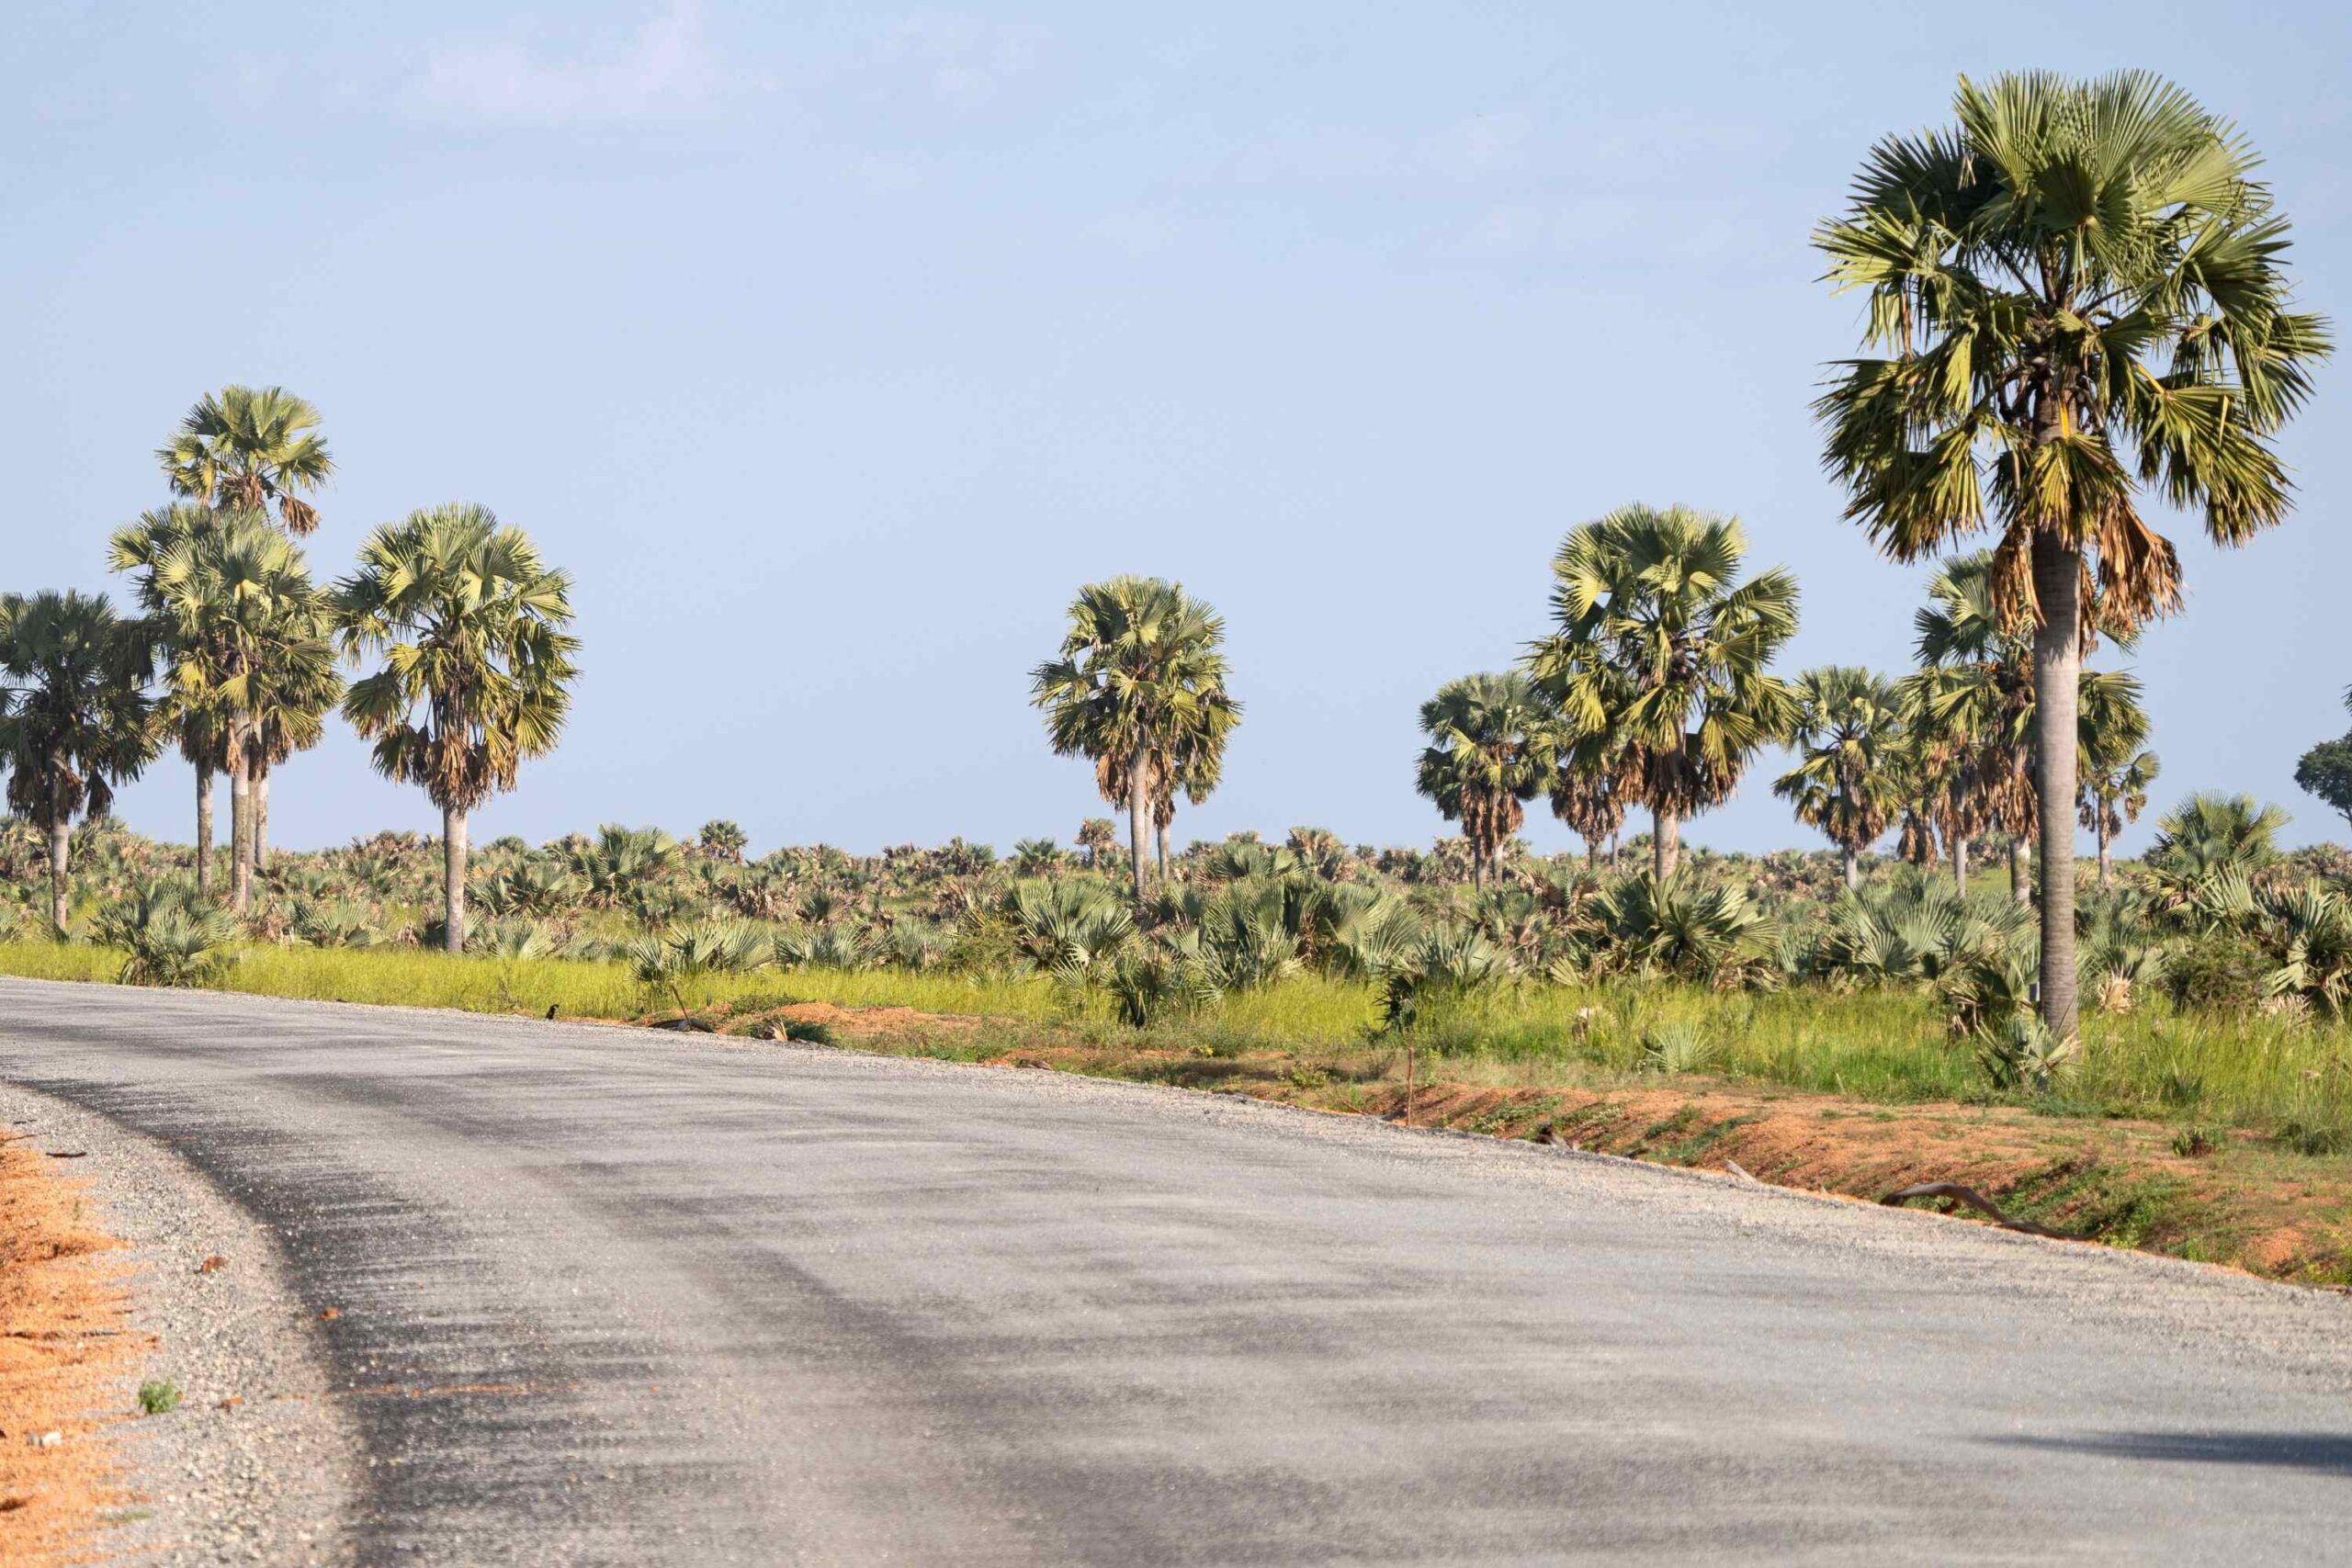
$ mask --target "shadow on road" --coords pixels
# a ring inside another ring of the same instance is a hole
[[[2023,1437],[1989,1439],[2000,1445],[2126,1459],[2294,1469],[2335,1475],[2352,1475],[2352,1434],[2314,1432],[2121,1432],[2087,1434],[2071,1437]]]

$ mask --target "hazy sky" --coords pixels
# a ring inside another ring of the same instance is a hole
[[[1050,756],[1026,688],[1080,581],[1123,570],[1176,577],[1226,613],[1244,718],[1216,799],[1178,819],[1179,838],[1314,822],[1357,841],[1426,843],[1442,826],[1411,787],[1416,705],[1443,679],[1506,663],[1542,626],[1548,559],[1566,527],[1634,498],[1733,511],[1804,585],[1804,626],[1789,663],[1905,664],[1922,572],[1884,565],[1838,513],[1806,407],[1824,361],[1854,349],[1858,308],[1827,293],[1808,239],[1877,135],[1944,119],[1957,73],[2155,67],[2238,120],[2269,159],[2308,302],[2352,315],[2342,11],[2280,5],[1909,7],[1206,5],[932,11],[718,0],[512,7],[489,0],[373,7],[17,3],[2,39],[0,439],[11,481],[0,586],[102,586],[106,533],[164,496],[150,454],[197,395],[228,381],[288,385],[320,404],[340,468],[311,555],[322,578],[341,574],[368,527],[449,499],[485,502],[577,574],[585,671],[569,735],[476,829],[540,839],[611,819],[692,828],[730,815],[766,847],[1070,835],[1101,805],[1085,765]],[[2302,749],[2342,729],[2352,390],[2335,367],[2287,446],[2303,490],[2296,519],[2240,554],[2188,547],[2188,610],[2142,645],[2166,803],[2193,787],[2246,788],[2290,807],[2298,840],[2341,829],[2290,776]],[[438,821],[419,793],[382,783],[342,728],[277,774],[273,834],[298,846]],[[1690,836],[1726,849],[1818,843],[1770,792],[1770,759]],[[187,838],[187,771],[168,761],[122,797],[136,827]],[[1529,835],[1546,849],[1574,840],[1539,810]]]

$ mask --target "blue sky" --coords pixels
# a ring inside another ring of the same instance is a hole
[[[29,4],[14,7],[0,71],[2,279],[0,436],[12,482],[5,586],[102,586],[105,533],[163,496],[150,453],[198,393],[230,380],[288,385],[320,404],[341,469],[311,552],[322,577],[341,573],[368,527],[448,499],[488,503],[576,573],[586,672],[565,745],[481,816],[477,836],[733,816],[764,847],[1070,835],[1100,806],[1084,765],[1051,757],[1025,690],[1079,582],[1125,570],[1177,577],[1225,612],[1245,716],[1216,798],[1178,818],[1179,838],[1317,822],[1355,841],[1426,843],[1442,826],[1411,789],[1415,706],[1443,679],[1506,663],[1542,627],[1548,558],[1566,527],[1633,498],[1734,511],[1804,585],[1804,626],[1789,663],[1905,664],[1922,573],[1877,560],[1821,475],[1807,403],[1823,362],[1853,349],[1858,310],[1824,289],[1807,239],[1877,135],[1943,119],[1957,73],[2154,67],[2242,122],[2294,220],[2303,298],[2343,317],[2352,307],[2342,13],[2314,6],[1973,5],[1966,13],[1885,6],[1199,6],[944,11],[666,0],[599,6]],[[2290,777],[2302,749],[2341,730],[2352,402],[2335,367],[2286,446],[2303,490],[2298,517],[2243,553],[2188,546],[2188,609],[2142,644],[2167,801],[2194,787],[2245,788],[2290,807],[2299,840],[2338,827]],[[438,821],[419,795],[379,781],[343,730],[277,774],[273,834],[298,846]],[[1770,762],[1690,836],[1727,849],[1814,843],[1769,791]],[[167,761],[122,797],[135,826],[186,838],[187,773]],[[1539,812],[1529,835],[1544,849],[1574,841]]]

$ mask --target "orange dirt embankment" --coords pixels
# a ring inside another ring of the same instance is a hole
[[[118,1400],[120,1380],[148,1348],[143,1337],[130,1331],[128,1297],[103,1253],[115,1244],[85,1224],[76,1185],[20,1134],[0,1145],[0,1562],[63,1563],[96,1561],[100,1509],[119,1499],[116,1464],[104,1433],[115,1417],[100,1413]]]
[[[2157,1122],[2041,1114],[2024,1107],[1942,1103],[1892,1105],[1697,1076],[1645,1076],[1600,1086],[1449,1081],[1450,1063],[1420,1056],[1410,1122],[1716,1170],[1735,1166],[1764,1183],[1872,1201],[1916,1182],[1957,1182],[1990,1198],[2011,1217],[2112,1245],[2232,1266],[2269,1278],[2331,1286],[2352,1285],[2352,1160],[2297,1155],[2252,1132],[2221,1134],[2219,1145],[2182,1144],[2176,1129]],[[774,1021],[821,1022],[840,1043],[884,1053],[979,1055],[987,1066],[1048,1069],[1241,1094],[1322,1111],[1407,1119],[1404,1054],[1377,1048],[1323,1054],[1269,1050],[1223,1055],[1077,1037],[1055,1027],[814,1003],[776,1010]],[[729,1032],[769,1032],[769,1016],[726,1022]]]

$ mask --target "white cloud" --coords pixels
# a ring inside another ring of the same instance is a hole
[[[1034,68],[1046,33],[1035,26],[1011,26],[940,13],[921,13],[898,23],[884,39],[879,51],[885,61],[916,63],[925,71],[933,92],[947,102],[967,108],[992,101],[1006,82]]]
[[[710,113],[739,83],[723,68],[704,35],[699,0],[673,0],[668,9],[650,17],[624,39],[570,57],[543,54],[514,39],[436,49],[409,92],[412,100],[429,111],[453,118],[550,125],[686,118]]]

